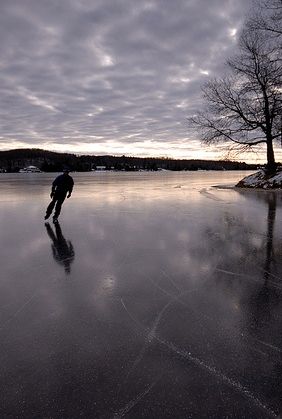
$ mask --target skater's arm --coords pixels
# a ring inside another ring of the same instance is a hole
[[[58,177],[53,181],[52,185],[51,194],[50,193],[51,199],[54,195],[55,191],[57,187],[58,181]]]
[[[74,183],[72,178],[70,182],[69,181],[69,186],[67,198],[69,198],[71,196],[73,189]]]

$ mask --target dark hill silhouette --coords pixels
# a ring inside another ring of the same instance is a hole
[[[0,151],[0,168],[8,172],[17,172],[21,169],[30,165],[36,166],[44,172],[54,172],[61,171],[63,167],[67,166],[73,171],[90,171],[98,166],[102,166],[107,170],[123,170],[127,171],[144,170],[155,170],[162,169],[178,171],[179,170],[252,170],[257,168],[256,165],[250,165],[243,162],[203,160],[196,160],[144,157],[118,156],[106,155],[102,156],[88,155],[78,155],[67,153],[61,153],[33,148],[31,149],[16,149],[5,151]]]

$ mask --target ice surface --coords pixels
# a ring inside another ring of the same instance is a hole
[[[43,223],[54,174],[0,174],[0,221],[1,227],[0,336],[1,340],[0,417],[7,418],[185,418],[260,418],[277,417],[282,414],[281,386],[282,382],[282,253],[281,192],[247,191],[213,187],[213,185],[234,185],[246,174],[241,172],[190,172],[180,173],[163,172],[159,173],[108,173],[72,174],[75,184],[72,197],[63,204],[59,225]]]

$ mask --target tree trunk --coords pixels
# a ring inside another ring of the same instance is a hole
[[[275,173],[276,171],[276,165],[274,155],[273,145],[273,141],[272,136],[269,136],[267,139],[267,158],[266,173],[270,175]]]

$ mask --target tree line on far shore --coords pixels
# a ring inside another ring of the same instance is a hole
[[[59,153],[38,149],[16,149],[7,151],[0,151],[0,170],[3,172],[17,172],[21,169],[30,165],[34,165],[44,172],[58,172],[67,167],[72,171],[82,172],[100,169],[108,170],[129,171],[147,170],[151,171],[164,170],[180,171],[185,170],[189,170],[193,171],[200,170],[252,170],[257,168],[257,165],[251,165],[244,162],[240,162],[224,160],[217,161],[209,160],[194,160],[145,157],[117,156],[106,155],[102,156],[88,155],[78,155],[66,153]]]

